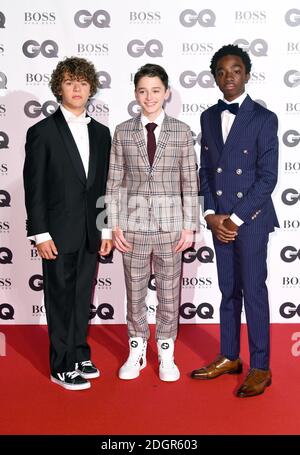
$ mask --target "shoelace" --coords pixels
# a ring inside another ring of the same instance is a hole
[[[73,379],[77,377],[78,376],[80,376],[79,373],[76,372],[76,371],[72,371],[70,372],[66,372],[66,376],[70,378],[71,379]]]
[[[81,362],[80,362],[82,366],[93,366],[91,361],[89,360]]]

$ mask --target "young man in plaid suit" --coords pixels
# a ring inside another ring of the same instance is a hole
[[[137,378],[146,364],[147,341],[150,334],[147,319],[147,307],[145,302],[151,270],[151,259],[155,276],[158,302],[156,317],[156,336],[159,360],[159,376],[162,381],[177,381],[181,375],[174,361],[174,342],[177,336],[181,267],[181,252],[192,245],[194,232],[198,226],[198,185],[196,167],[196,160],[191,131],[186,124],[167,115],[162,106],[169,96],[168,75],[160,65],[146,64],[134,75],[135,98],[141,107],[141,114],[118,125],[114,134],[107,187],[107,198],[109,219],[113,232],[114,245],[123,255],[127,296],[127,319],[129,339],[129,357],[119,371],[119,377],[126,380]]]

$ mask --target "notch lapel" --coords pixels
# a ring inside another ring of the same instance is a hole
[[[167,145],[169,139],[170,133],[170,129],[169,122],[167,114],[165,114],[157,144],[156,151],[152,167],[155,168],[157,165]]]
[[[56,125],[61,135],[63,142],[68,153],[73,166],[80,181],[85,185],[86,183],[86,177],[84,167],[75,141],[70,130],[66,121],[59,107],[53,115]]]

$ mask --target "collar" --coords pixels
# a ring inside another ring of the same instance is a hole
[[[161,112],[156,119],[151,122],[149,120],[145,115],[141,114],[141,122],[143,126],[144,126],[150,122],[151,123],[155,123],[159,126],[157,127],[161,127],[165,117],[165,113],[163,109],[162,110]]]
[[[63,114],[66,121],[68,122],[69,119],[74,118],[78,119],[87,117],[86,116],[86,110],[85,110],[78,116],[77,116],[67,109],[62,105],[60,105],[60,108]]]
[[[237,98],[229,102],[230,101],[227,101],[224,97],[223,100],[226,104],[230,104],[237,103],[239,104],[239,108],[247,96],[247,93],[245,92]]]

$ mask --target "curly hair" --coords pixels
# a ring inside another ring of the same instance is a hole
[[[100,86],[100,83],[96,71],[95,66],[90,62],[85,59],[77,57],[69,57],[71,58],[66,58],[58,63],[55,69],[53,70],[49,84],[52,91],[58,102],[60,102],[62,98],[60,93],[61,89],[62,82],[66,74],[72,79],[76,79],[78,80],[83,79],[87,81],[90,85],[90,90],[91,94],[90,97],[92,97],[96,94],[97,90]]]
[[[218,61],[222,58],[229,55],[234,55],[240,57],[243,62],[245,66],[246,74],[250,74],[252,64],[248,53],[241,48],[236,45],[228,44],[230,45],[225,45],[218,50],[213,56],[211,60],[210,67],[211,72],[213,75],[215,79],[216,77],[216,69]]]

